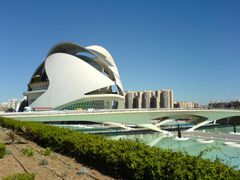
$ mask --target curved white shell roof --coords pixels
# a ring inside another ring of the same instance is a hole
[[[83,99],[87,99],[92,95],[87,95],[85,94],[91,92],[105,88],[110,88],[115,85],[118,87],[119,92],[118,94],[103,94],[103,100],[106,95],[108,100],[110,96],[114,100],[123,100],[123,89],[118,70],[114,61],[112,57],[108,51],[100,46],[90,46],[85,48],[73,43],[59,43],[50,50],[44,63],[44,67],[49,81],[49,85],[46,91],[29,106],[37,108],[41,107],[46,108],[56,108],[65,104],[69,104],[69,103]],[[90,60],[95,62],[90,62],[90,63],[83,59],[76,53],[88,53],[95,57],[90,59]],[[105,74],[91,64],[94,63],[101,68],[102,68]],[[96,96],[101,99],[101,94]]]

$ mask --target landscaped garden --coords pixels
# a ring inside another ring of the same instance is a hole
[[[219,161],[212,161],[200,158],[202,156],[191,156],[182,152],[176,152],[169,150],[149,146],[142,143],[128,140],[110,140],[100,136],[75,132],[71,130],[61,128],[47,125],[41,123],[17,121],[12,119],[2,118],[0,120],[2,126],[14,130],[18,130],[21,134],[25,138],[35,142],[43,147],[49,148],[53,151],[72,157],[90,167],[94,167],[104,173],[112,176],[116,178],[133,179],[213,179],[240,179],[240,171],[226,165]],[[21,131],[21,129],[29,129],[26,131]]]

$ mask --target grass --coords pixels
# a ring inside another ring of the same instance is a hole
[[[4,157],[6,153],[6,148],[5,144],[1,143],[0,144],[0,159]]]
[[[52,151],[51,152],[51,148],[49,147],[45,148],[47,149],[41,150],[41,154],[44,156],[50,156]]]
[[[35,178],[35,174],[31,173],[16,173],[18,174],[14,174],[9,176],[3,177],[3,180],[34,180]]]
[[[35,152],[33,148],[25,148],[21,149],[21,151],[24,156],[31,157],[33,156]]]

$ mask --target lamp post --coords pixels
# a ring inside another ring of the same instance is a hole
[[[181,138],[182,137],[180,128],[179,121],[178,123],[178,138]]]
[[[236,121],[234,121],[234,126],[233,124],[234,128],[234,133],[236,133]]]

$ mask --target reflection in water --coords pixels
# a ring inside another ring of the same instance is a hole
[[[240,148],[235,147],[225,146],[223,141],[214,141],[214,143],[208,144],[203,144],[196,141],[196,139],[192,138],[186,141],[178,141],[171,137],[167,137],[162,135],[159,133],[154,133],[150,134],[141,134],[123,135],[119,136],[115,135],[113,136],[109,136],[110,139],[114,138],[115,139],[120,139],[118,138],[125,139],[138,140],[147,144],[151,146],[156,146],[161,148],[170,149],[174,151],[182,151],[192,155],[199,156],[210,159],[211,160],[220,160],[226,164],[230,166],[236,166],[237,169],[240,169]]]
[[[113,128],[109,129],[105,127],[96,126],[93,128],[88,128],[80,126],[74,126],[70,125],[66,128],[70,128],[76,131],[91,133],[95,133],[103,131],[116,132],[106,137],[114,140],[123,139],[131,139],[131,140],[143,142],[151,146],[154,146],[166,149],[170,149],[174,151],[180,151],[185,152],[192,155],[199,156],[213,160],[220,160],[226,164],[230,166],[236,166],[236,168],[240,169],[240,147],[233,147],[224,145],[224,141],[214,140],[214,143],[203,143],[197,142],[195,138],[191,138],[185,141],[177,141],[172,137],[168,137],[161,134],[157,132],[153,133],[148,133],[142,134],[144,133],[133,134],[121,135],[115,133],[119,132],[119,128]],[[212,132],[217,133],[228,133],[233,131],[233,126],[219,126],[217,127],[212,127],[197,129],[200,131]],[[240,132],[240,126],[236,127],[237,132]]]
[[[233,132],[234,128],[233,126],[227,125],[226,126],[222,126],[210,127],[206,128],[208,127],[203,127],[198,129],[196,129],[200,131],[204,130],[208,132],[224,133],[228,133]],[[240,132],[240,126],[236,126],[236,131],[239,132]]]

